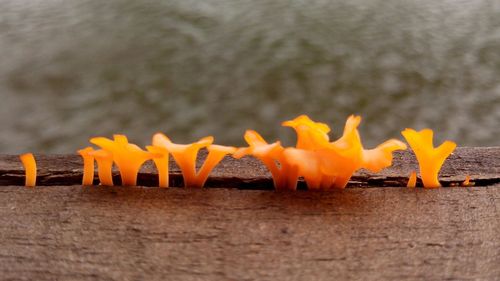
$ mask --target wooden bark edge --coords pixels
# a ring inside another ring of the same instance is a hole
[[[459,185],[468,174],[475,186],[488,186],[500,183],[500,147],[459,147],[446,161],[440,174],[440,180],[444,186]],[[206,183],[206,187],[230,187],[246,189],[273,189],[271,176],[264,166],[257,160],[251,157],[247,157],[237,160],[227,156],[214,170]],[[38,165],[38,172],[37,185],[43,186],[62,185],[81,185],[83,166],[80,156],[71,154],[59,155],[51,155],[35,154]],[[411,171],[418,170],[418,165],[412,151],[395,152],[393,165],[377,174],[362,170],[353,175],[347,187],[405,187]],[[0,155],[0,186],[15,185],[24,185],[24,171],[17,155]],[[141,170],[138,176],[138,186],[158,186],[157,173],[152,161],[148,161]],[[182,176],[174,161],[170,161],[170,186],[174,187],[183,186]],[[113,175],[116,186],[120,184],[119,172],[115,168]],[[197,166],[199,167],[206,156],[206,151],[201,151]],[[299,188],[305,188],[305,182],[299,181]],[[93,184],[98,184],[97,174]]]

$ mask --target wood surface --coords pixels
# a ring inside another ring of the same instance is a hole
[[[9,186],[1,187],[0,206],[0,270],[3,280],[500,280],[500,185],[486,187],[457,187],[434,190],[397,188],[352,188],[334,192],[278,192],[258,190],[216,189],[197,190],[176,188],[164,189],[159,188],[54,186],[32,189]]]
[[[500,280],[500,148],[460,148],[445,164],[442,175],[445,184],[459,183],[468,173],[477,185],[472,187],[446,187],[438,189],[409,188],[401,187],[416,164],[411,153],[397,153],[394,166],[377,175],[362,172],[357,174],[346,189],[329,192],[315,192],[309,191],[281,192],[262,190],[271,188],[269,175],[259,163],[250,158],[243,161],[226,159],[211,178],[207,189],[173,188],[81,186],[81,160],[75,156],[37,156],[41,186],[26,188],[18,185],[24,183],[22,167],[15,156],[0,156],[0,280]],[[152,166],[145,166],[138,183],[154,186],[155,172]],[[173,184],[177,186],[182,184],[177,168],[172,166]]]

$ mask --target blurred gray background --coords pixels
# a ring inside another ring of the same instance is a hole
[[[346,117],[353,113],[364,116],[360,132],[368,147],[391,137],[401,138],[399,132],[406,127],[434,129],[438,140],[452,139],[462,146],[499,146],[500,124],[500,1],[370,0],[321,1],[317,0],[172,0],[168,1],[84,0],[0,0],[0,153],[16,153],[27,151],[51,153],[59,152],[68,153],[87,145],[89,137],[124,132],[134,142],[145,146],[155,131],[163,131],[177,142],[187,142],[212,133],[218,143],[240,145],[245,128],[256,129],[271,141],[281,137],[288,145],[294,142],[290,129],[280,128],[280,122],[304,113],[332,125],[334,138],[339,135]]]

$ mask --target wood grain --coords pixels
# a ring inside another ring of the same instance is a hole
[[[433,190],[398,188],[353,188],[332,192],[281,192],[224,188],[199,190],[179,188],[166,189],[129,187],[110,187],[51,186],[32,189],[15,186],[0,187],[0,279],[5,280],[480,280],[500,280],[500,185],[486,187],[458,187]]]
[[[392,167],[378,174],[361,171],[352,178],[347,189],[330,192],[313,192],[309,191],[281,192],[272,191],[272,181],[266,169],[255,159],[245,158],[239,161],[227,157],[209,178],[207,189],[176,188],[164,189],[145,187],[83,187],[79,185],[82,174],[81,159],[75,155],[37,155],[39,179],[37,188],[23,188],[24,173],[17,156],[0,155],[0,280],[403,280],[500,280],[500,147],[488,148],[460,148],[445,162],[440,179],[447,185],[460,182],[469,174],[475,183],[475,187],[447,187],[435,190],[400,188],[406,183],[409,173],[418,166],[411,152],[397,153]],[[139,174],[139,185],[154,186],[157,182],[155,168],[148,162]],[[176,166],[171,165],[172,186],[182,186],[181,176]],[[117,182],[120,174],[114,172]]]

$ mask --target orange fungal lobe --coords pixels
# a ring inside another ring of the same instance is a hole
[[[235,153],[237,148],[212,144],[214,140],[212,136],[205,137],[196,142],[189,144],[177,144],[172,142],[168,137],[161,133],[158,133],[154,135],[152,140],[153,146],[163,148],[170,153],[181,170],[183,177],[185,187],[194,187],[199,188],[203,187],[210,173],[217,164],[223,159],[225,155]],[[196,169],[196,162],[199,150],[204,148],[208,150],[207,158],[197,173]]]
[[[86,148],[77,151],[82,156],[84,164],[83,172],[82,185],[85,186],[89,186],[93,184],[94,176],[94,156],[89,153],[94,151],[95,150],[91,147],[86,147]]]
[[[276,189],[296,189],[298,177],[303,177],[309,189],[321,189],[344,188],[355,171],[364,168],[377,172],[392,165],[392,153],[396,150],[406,150],[406,145],[398,140],[392,139],[371,150],[364,150],[357,128],[361,121],[361,117],[353,115],[348,118],[345,125],[343,135],[336,141],[330,142],[328,134],[331,130],[326,124],[313,121],[304,114],[294,119],[283,122],[282,125],[293,128],[297,135],[297,142],[296,147],[283,148],[279,141],[269,145],[256,131],[248,130],[245,134],[245,139],[250,147],[240,148],[233,157],[239,158],[248,154],[257,158],[263,162],[272,174]]]
[[[36,185],[37,171],[36,161],[33,154],[31,153],[26,153],[19,156],[25,170],[25,186],[28,187],[35,187]]]
[[[89,152],[89,155],[93,156],[96,161],[98,165],[98,174],[99,180],[101,185],[106,186],[113,186],[112,168],[113,166],[113,157],[111,153],[107,151],[103,150],[97,150],[95,151]]]
[[[129,186],[133,186],[137,185],[137,175],[144,162],[158,156],[160,156],[143,150],[141,148],[134,144],[129,143],[127,137],[123,135],[115,135],[113,140],[102,137],[91,138],[90,142],[100,147],[112,155],[112,159],[119,169],[122,182],[122,185]]]
[[[207,157],[205,161],[200,169],[197,174],[195,182],[195,186],[199,187],[203,187],[210,173],[215,167],[227,154],[232,154],[238,150],[234,147],[218,145],[212,145],[207,146],[208,153]]]
[[[149,152],[154,153],[158,155],[158,157],[153,158],[153,160],[157,169],[158,173],[159,183],[159,187],[166,188],[170,187],[169,186],[169,154],[167,150],[165,148],[157,146],[148,146],[146,147]]]
[[[416,171],[412,171],[409,178],[407,185],[407,187],[411,188],[415,188],[416,186],[417,176]]]
[[[151,144],[144,149],[130,142],[125,135],[115,134],[112,139],[101,137],[90,138],[90,142],[100,148],[87,147],[78,151],[84,162],[82,185],[92,185],[94,181],[94,166],[96,161],[100,185],[113,186],[113,164],[119,169],[122,185],[136,186],[138,174],[143,164],[151,159],[158,172],[158,186],[164,188],[169,188],[169,160],[171,156],[181,171],[185,187],[202,188],[206,184],[210,174],[228,154],[237,159],[247,156],[254,157],[262,162],[270,172],[276,190],[296,190],[299,182],[304,181],[309,190],[328,190],[345,188],[354,174],[362,168],[376,173],[392,165],[394,151],[407,149],[407,145],[398,139],[389,139],[373,148],[365,149],[358,128],[361,123],[362,117],[355,115],[348,116],[339,139],[331,140],[329,134],[331,130],[327,124],[314,121],[306,115],[301,115],[291,120],[285,121],[281,125],[294,129],[296,135],[296,146],[284,147],[280,141],[268,142],[255,130],[247,130],[243,136],[248,146],[244,147],[236,147],[213,144],[214,139],[211,135],[189,144],[175,144],[165,135],[159,132],[153,135]],[[412,129],[405,129],[402,134],[414,152],[419,164],[420,177],[425,188],[439,187],[438,174],[446,158],[452,153],[456,146],[454,142],[446,141],[435,149],[433,145],[433,132],[429,128],[418,132]],[[34,186],[36,182],[36,165],[33,155],[29,153],[20,156],[26,171],[26,186]],[[417,183],[417,173],[413,170],[408,180],[407,187],[414,188]],[[197,166],[198,155],[201,149],[205,156],[204,162]],[[469,186],[473,184],[468,175],[462,185]]]
[[[468,174],[465,178],[465,179],[461,184],[461,186],[467,187],[469,186],[473,186],[474,184],[475,183],[470,181],[470,177]]]
[[[408,128],[401,132],[402,134],[414,152],[418,161],[420,173],[424,187],[427,188],[439,188],[441,185],[438,179],[438,174],[446,158],[453,152],[457,144],[451,141],[446,141],[436,148],[433,145],[433,131],[429,129],[425,129],[420,131],[416,131]]]

